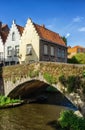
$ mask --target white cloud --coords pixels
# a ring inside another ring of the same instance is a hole
[[[77,16],[78,17],[73,18],[73,22],[81,22],[84,18],[85,17],[81,17]]]
[[[85,32],[85,27],[82,27],[78,29],[78,31],[83,32]]]
[[[70,33],[67,33],[66,36],[66,38],[70,36]]]

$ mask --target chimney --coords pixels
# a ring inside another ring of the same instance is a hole
[[[46,25],[42,24],[42,27],[45,28],[45,26]]]
[[[2,22],[0,20],[0,32],[2,29]]]

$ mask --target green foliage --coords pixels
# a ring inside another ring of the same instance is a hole
[[[67,61],[70,63],[83,64],[85,64],[85,53],[78,53],[70,59]]]
[[[1,94],[0,99],[0,106],[4,106],[12,103],[17,103],[21,101],[20,99],[10,99],[10,97],[2,96]]]
[[[85,79],[85,69],[82,74]]]
[[[73,92],[75,87],[76,81],[76,77],[74,76],[69,76],[67,80],[68,84],[67,86],[67,90],[69,93]]]
[[[85,118],[81,117],[79,117],[75,114],[74,113],[72,110],[69,110],[61,112],[60,117],[58,120],[58,121],[62,128],[68,128],[68,130],[71,130],[69,129],[74,130],[85,130]]]
[[[61,85],[65,85],[63,86],[67,88],[67,92],[69,93],[73,92],[77,92],[75,91],[80,87],[82,82],[79,76],[69,75],[71,76],[65,77],[64,75],[60,75],[62,76],[59,76],[59,81],[63,84]]]
[[[51,84],[56,84],[57,83],[57,79],[50,74],[48,73],[44,73],[43,77],[44,77],[47,82]]]
[[[59,76],[59,80],[65,87],[67,83],[67,79],[66,78],[63,74]]]
[[[65,43],[67,46],[67,38],[64,36],[60,38],[62,38],[62,39]]]
[[[32,79],[33,78],[39,76],[39,71],[37,70],[38,71],[34,71],[30,70],[29,75]]]

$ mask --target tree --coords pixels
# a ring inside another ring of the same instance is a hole
[[[72,57],[72,58],[68,60],[69,63],[73,63],[80,64],[85,64],[85,53],[77,53],[77,54]]]
[[[65,43],[67,46],[67,38],[64,36],[60,38],[62,38],[62,39]]]

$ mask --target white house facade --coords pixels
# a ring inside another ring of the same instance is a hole
[[[14,20],[13,21],[13,22],[8,35],[7,39],[5,43],[5,65],[7,65],[18,64],[19,62],[19,49],[21,41],[20,38],[21,40],[21,36],[24,28],[16,24]]]

